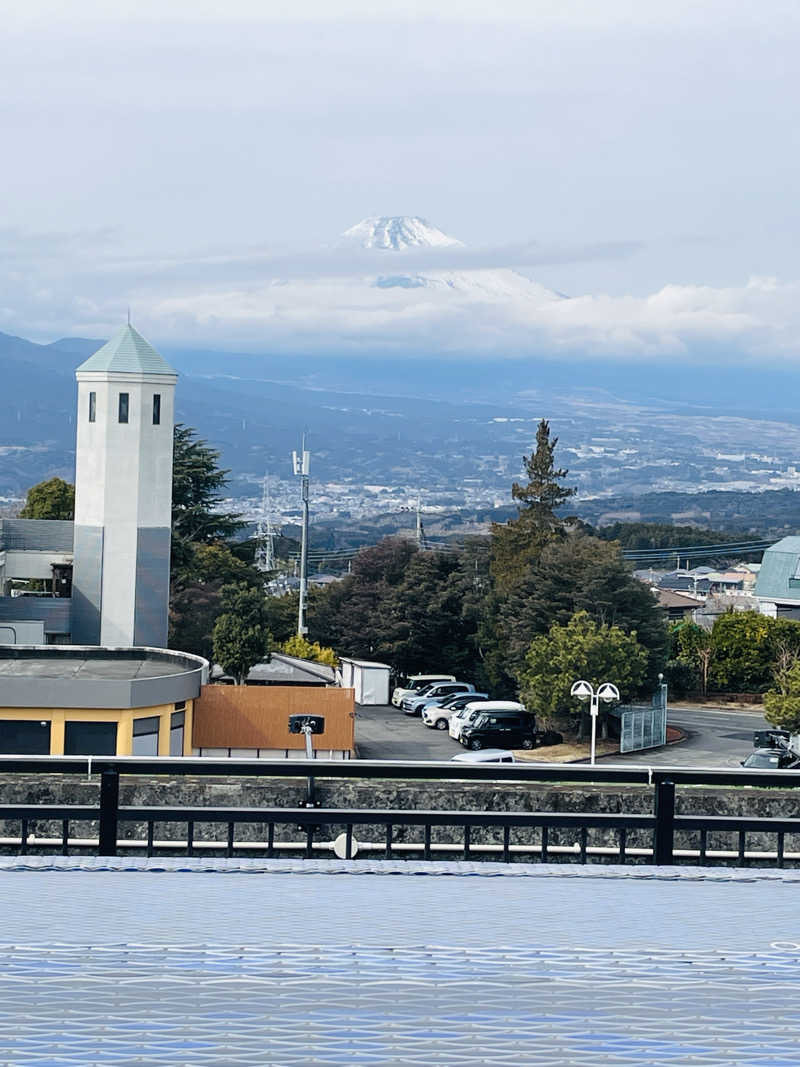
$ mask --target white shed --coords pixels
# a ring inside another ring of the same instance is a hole
[[[390,666],[382,663],[343,658],[339,661],[343,687],[355,689],[355,702],[366,705],[377,705],[390,704]]]

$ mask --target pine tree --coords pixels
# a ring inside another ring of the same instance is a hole
[[[554,458],[558,437],[551,438],[549,421],[543,418],[537,427],[535,452],[530,456],[524,456],[523,460],[528,482],[524,485],[514,482],[512,486],[512,498],[520,502],[518,516],[505,524],[493,524],[491,544],[491,572],[497,589],[502,593],[507,593],[516,586],[532,560],[536,558],[547,543],[564,535],[565,520],[555,513],[577,490],[561,484],[569,472],[563,468],[556,468]]]

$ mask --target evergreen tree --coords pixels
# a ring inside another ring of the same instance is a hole
[[[264,594],[261,590],[243,583],[224,586],[221,591],[221,603],[222,611],[215,622],[213,630],[213,656],[226,673],[233,676],[237,684],[244,684],[250,669],[262,660],[272,647],[272,638],[267,625]]]
[[[604,682],[610,682],[618,687],[623,701],[633,699],[646,679],[648,652],[638,643],[635,631],[627,634],[620,627],[597,623],[586,611],[579,611],[564,624],[554,622],[546,634],[539,635],[531,642],[525,658],[525,666],[519,673],[520,693],[528,708],[547,721],[559,726],[565,718],[578,725],[578,734],[581,738],[586,708],[570,695],[572,684],[582,678],[596,687]],[[605,714],[600,725],[602,736],[607,736],[607,722]]]
[[[238,514],[222,511],[223,490],[227,484],[230,471],[219,468],[219,452],[197,436],[193,428],[176,424],[174,431],[172,506],[172,564],[173,580],[188,581],[194,579],[195,551],[197,545],[228,542],[247,525]]]
[[[626,633],[637,632],[639,644],[648,650],[647,680],[653,685],[665,665],[668,635],[662,612],[649,588],[634,577],[617,544],[605,542],[580,534],[571,534],[545,546],[510,593],[498,605],[495,640],[502,665],[509,674],[517,676],[524,662],[526,652],[532,639],[547,632],[553,622],[564,627],[577,612],[584,612],[599,625],[616,626]]]
[[[555,467],[555,449],[558,442],[557,436],[551,439],[549,421],[542,419],[537,428],[535,449],[532,455],[522,457],[528,481],[524,486],[514,481],[512,488],[512,498],[520,503],[518,516],[505,524],[493,524],[491,539],[491,570],[495,585],[499,592],[506,593],[513,589],[528,565],[548,542],[563,536],[566,522],[555,513],[577,491],[562,484],[568,473],[567,469]]]
[[[764,696],[765,719],[772,725],[794,734],[800,732],[800,663],[796,662],[776,675],[775,687],[767,691]]]
[[[71,520],[74,518],[75,492],[74,486],[60,478],[55,477],[36,484],[28,490],[25,504],[20,513],[20,518],[33,519]]]

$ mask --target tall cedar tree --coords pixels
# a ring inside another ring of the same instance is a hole
[[[245,525],[237,514],[226,513],[220,510],[229,472],[218,467],[219,453],[196,435],[195,429],[178,424],[174,431],[170,628],[169,647],[213,658],[213,627],[222,610],[222,587],[234,583],[260,588],[264,581],[258,571],[242,558],[249,546],[232,540]]]
[[[528,480],[527,484],[512,483],[512,496],[520,505],[517,517],[506,524],[493,524],[491,540],[491,571],[497,591],[504,595],[514,588],[532,560],[536,558],[545,544],[562,536],[564,532],[564,521],[555,513],[577,490],[561,484],[569,472],[565,468],[555,468],[554,456],[558,438],[551,439],[549,421],[543,418],[537,427],[535,452],[530,456],[524,456],[523,461]]]
[[[225,513],[220,510],[223,500],[222,491],[227,484],[230,471],[219,468],[219,452],[197,436],[193,428],[177,423],[174,430],[173,480],[172,495],[172,581],[186,582],[193,578],[195,545],[228,541],[246,526],[237,513]]]

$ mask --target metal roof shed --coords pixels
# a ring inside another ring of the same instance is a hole
[[[384,705],[390,702],[390,677],[391,667],[383,663],[342,658],[340,664],[343,688],[354,688],[356,702],[363,705]]]

